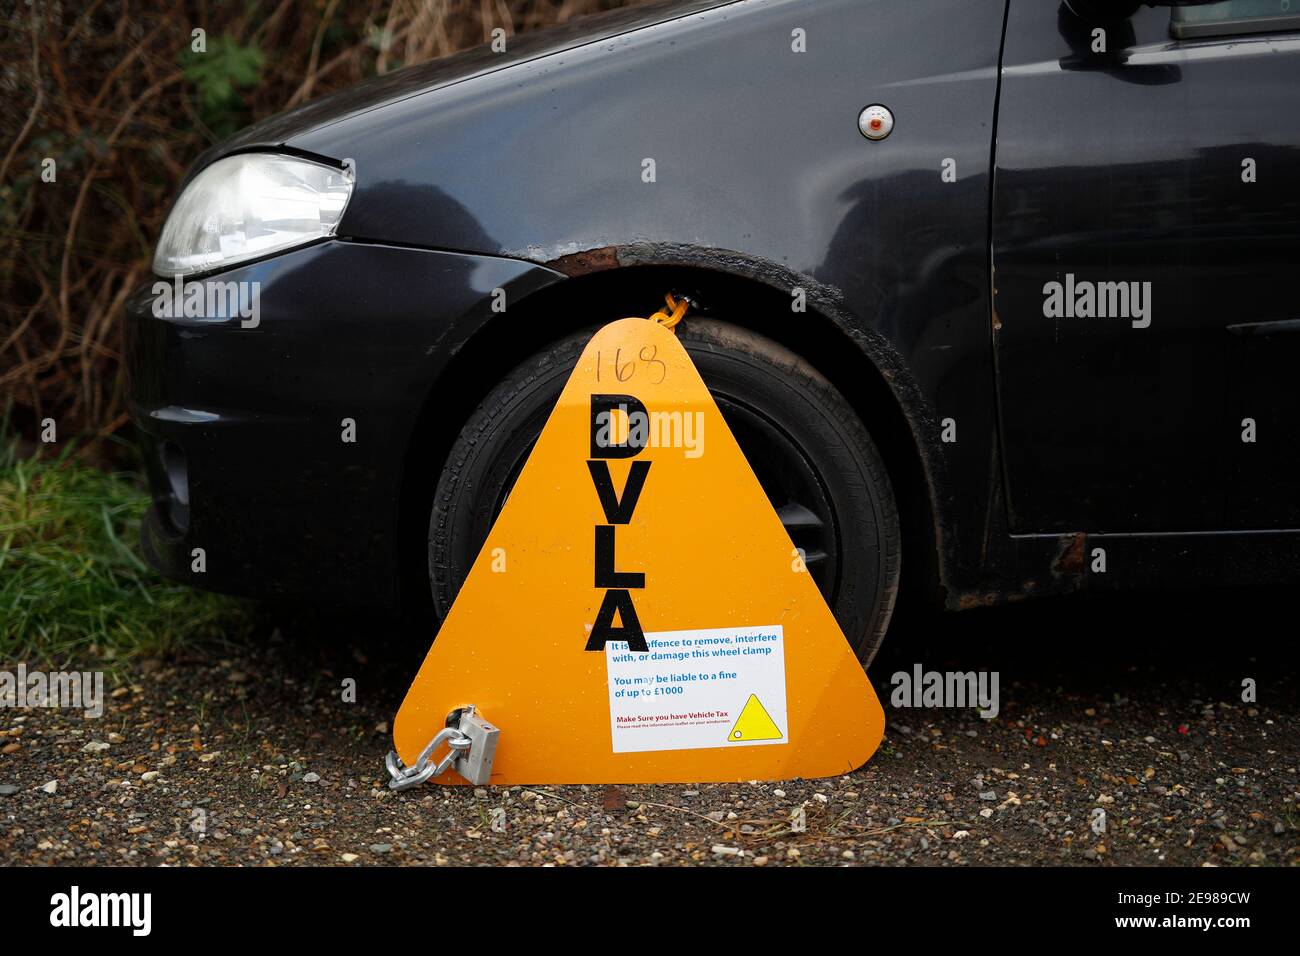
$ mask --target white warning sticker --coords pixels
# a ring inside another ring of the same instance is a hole
[[[780,625],[646,633],[648,652],[631,652],[626,642],[609,641],[606,651],[613,753],[623,753],[788,743],[783,630]]]

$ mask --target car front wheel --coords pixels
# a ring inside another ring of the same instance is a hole
[[[838,390],[803,359],[777,343],[725,321],[694,318],[677,326],[677,332],[796,547],[805,551],[807,567],[861,662],[869,662],[883,638],[897,593],[901,550],[897,511],[884,463],[866,430]],[[511,371],[477,408],[459,435],[438,483],[429,526],[429,566],[434,608],[444,618],[590,336],[586,331],[561,340]]]

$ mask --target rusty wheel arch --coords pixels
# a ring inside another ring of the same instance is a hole
[[[900,357],[888,342],[853,319],[838,290],[774,264],[738,253],[673,244],[637,244],[591,248],[537,263],[567,277],[512,303],[507,311],[487,320],[454,356],[432,390],[411,440],[400,512],[402,529],[423,528],[424,492],[430,490],[459,429],[496,380],[556,339],[625,315],[648,314],[662,304],[664,291],[688,296],[694,313],[726,320],[774,340],[800,355],[834,384],[854,408],[884,457],[898,501],[904,541],[903,599],[916,604],[940,604],[946,575],[945,536],[936,512],[936,492],[942,483],[943,454],[926,446],[938,433],[933,415]],[[399,543],[401,568],[423,567],[411,554],[424,554],[423,536]],[[403,593],[427,600],[427,579],[404,581]],[[807,312],[793,314],[790,303],[794,288],[806,290]]]

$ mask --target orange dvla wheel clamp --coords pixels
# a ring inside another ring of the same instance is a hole
[[[703,782],[826,776],[849,772],[871,757],[883,734],[883,713],[875,693],[683,346],[671,330],[686,306],[668,299],[672,312],[607,324],[589,341],[396,716],[389,768],[396,789],[424,780],[505,784]]]

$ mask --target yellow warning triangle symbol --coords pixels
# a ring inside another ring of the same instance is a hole
[[[883,734],[883,712],[870,684],[810,575],[792,557],[794,546],[685,350],[671,331],[654,321],[624,318],[600,329],[584,350],[394,720],[394,749],[410,765],[456,709],[471,704],[500,731],[491,777],[493,784],[702,782],[825,776],[849,772],[870,758]],[[768,722],[787,733],[760,746],[734,746],[725,737],[738,691],[759,694]],[[465,782],[450,771],[438,782]]]
[[[756,695],[750,694],[727,738],[729,742],[744,742],[748,741],[780,739],[783,735]]]

